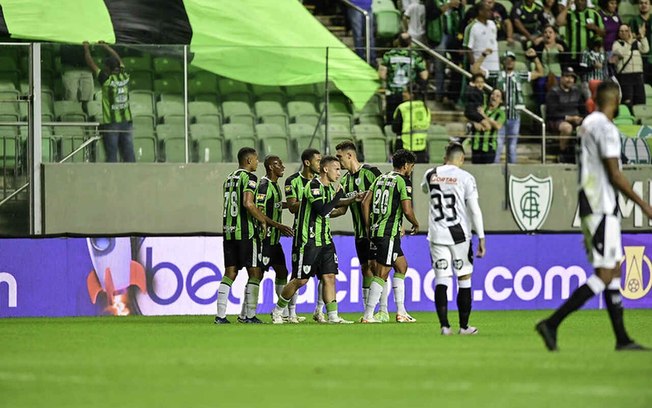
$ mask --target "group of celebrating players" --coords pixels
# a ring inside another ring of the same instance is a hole
[[[336,251],[331,232],[330,219],[343,215],[351,208],[356,250],[361,266],[363,281],[364,314],[359,321],[363,323],[389,322],[390,318],[387,307],[389,271],[393,268],[392,286],[396,308],[396,322],[409,323],[417,321],[405,310],[405,275],[409,266],[401,248],[401,239],[405,231],[401,224],[404,216],[411,224],[410,234],[418,233],[419,224],[413,211],[411,174],[416,160],[414,153],[406,150],[397,150],[392,157],[393,170],[383,174],[377,167],[359,162],[356,146],[351,140],[336,145],[336,156],[322,156],[317,149],[307,149],[301,154],[302,170],[285,179],[285,202],[278,182],[286,170],[279,156],[269,155],[264,160],[266,175],[259,181],[254,173],[258,165],[257,151],[252,148],[242,148],[238,153],[239,167],[224,181],[224,247],[225,273],[218,290],[216,324],[230,324],[226,316],[227,301],[231,286],[240,269],[247,268],[248,278],[243,305],[238,321],[242,323],[263,323],[256,315],[259,287],[263,272],[271,267],[275,272],[275,291],[279,299],[272,313],[272,324],[299,323],[306,319],[296,314],[297,292],[315,275],[319,280],[318,299],[313,318],[317,322],[346,324],[351,322],[338,315],[335,285],[338,268]],[[421,187],[431,198],[428,237],[436,278],[435,303],[443,335],[452,334],[447,315],[447,289],[452,283],[453,271],[458,278],[458,305],[461,334],[476,334],[478,329],[468,325],[471,308],[471,280],[473,257],[471,246],[471,221],[479,238],[479,258],[485,254],[484,233],[475,180],[472,175],[459,168],[464,161],[464,150],[460,144],[452,144],[447,147],[444,165],[430,169],[424,176]],[[292,236],[292,272],[290,280],[280,239],[281,235]],[[285,208],[295,215],[293,228],[282,224],[282,212]],[[339,183],[342,168],[348,171]]]

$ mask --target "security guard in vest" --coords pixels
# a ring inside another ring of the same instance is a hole
[[[431,123],[431,113],[426,105],[423,92],[415,89],[411,95],[409,90],[403,91],[403,101],[397,108],[394,113],[393,118],[392,130],[398,135],[394,151],[402,148],[413,152],[417,158],[416,163],[428,163],[427,142],[427,132]]]

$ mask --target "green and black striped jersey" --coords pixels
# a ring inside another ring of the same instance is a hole
[[[291,198],[297,199],[300,203],[301,201],[305,187],[310,181],[310,180],[306,178],[299,172],[293,174],[286,179],[284,187],[285,191],[285,195],[286,201]]]
[[[348,173],[342,178],[341,183],[344,195],[348,198],[358,193],[368,191],[375,180],[378,177],[382,174],[378,168],[364,163],[357,172],[352,174]],[[350,207],[354,229],[355,238],[361,238],[366,236],[364,222],[362,218],[362,206],[360,202],[353,202]]]
[[[330,226],[330,219],[329,214],[323,215],[319,214],[319,208],[333,201],[335,197],[335,190],[332,184],[325,186],[319,178],[315,178],[305,187],[299,210],[297,217],[297,223],[295,233],[295,247],[301,247],[310,242],[318,247],[330,244],[332,241],[332,236]]]
[[[412,185],[410,179],[395,171],[392,171],[377,178],[371,188],[372,199],[370,211],[370,231],[371,237],[396,237],[400,232],[403,216],[402,201],[407,200],[411,200],[412,192]]]
[[[227,177],[223,185],[224,205],[223,221],[224,237],[227,240],[242,240],[254,238],[256,231],[256,226],[254,217],[248,212],[244,206],[244,198],[245,192],[249,192],[254,196],[256,192],[257,184],[257,179],[256,175],[243,169],[238,169]]]
[[[279,223],[282,223],[282,194],[277,182],[271,180],[264,175],[259,182],[256,194],[256,204],[267,217]],[[276,228],[268,227],[265,239],[269,241],[268,243],[272,245],[278,244],[280,241],[280,231]]]
[[[102,122],[103,124],[131,122],[132,118],[129,101],[129,83],[130,77],[121,64],[120,71],[116,73],[104,71],[98,68],[96,74],[102,88],[102,107],[103,113]]]

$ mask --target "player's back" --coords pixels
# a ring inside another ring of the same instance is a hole
[[[603,162],[604,158],[617,158],[621,167],[620,159],[621,149],[619,132],[615,125],[602,112],[596,111],[587,116],[578,130],[578,137],[581,142],[581,152],[578,169],[579,173],[579,198],[580,216],[585,216],[591,214],[612,214],[617,213],[617,194],[610,181]]]
[[[454,165],[443,165],[430,169],[425,173],[422,188],[430,195],[429,216],[429,226],[428,239],[433,242],[444,245],[450,245],[463,242],[471,238],[470,218],[467,211],[466,200],[478,196],[475,178],[468,172]]]
[[[223,222],[223,231],[226,240],[234,240],[249,239],[254,236],[255,230],[254,218],[248,212],[244,206],[244,198],[245,192],[250,192],[253,196],[257,187],[257,179],[256,175],[243,169],[238,169],[226,177],[223,186],[224,203]]]
[[[370,212],[370,231],[372,237],[393,237],[398,234],[402,225],[403,212],[402,207],[402,200],[411,200],[412,189],[410,180],[406,177],[395,171],[391,171],[378,177],[372,186],[371,192],[372,196],[372,200]]]

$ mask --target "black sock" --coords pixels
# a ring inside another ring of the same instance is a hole
[[[467,329],[472,306],[471,292],[471,288],[459,288],[457,299],[457,303],[459,316],[459,320],[460,328]]]
[[[605,302],[607,309],[616,338],[618,345],[627,344],[632,341],[629,337],[625,329],[624,324],[623,313],[624,309],[622,305],[622,298],[618,289],[607,289],[604,293]]]
[[[568,300],[551,315],[547,320],[550,326],[554,328],[558,327],[561,322],[565,318],[571,313],[583,306],[587,300],[596,295],[586,283],[575,290]]]
[[[448,301],[447,296],[447,285],[436,285],[435,290],[435,303],[436,309],[440,323],[440,327],[450,327],[450,325],[447,316],[447,305]]]

